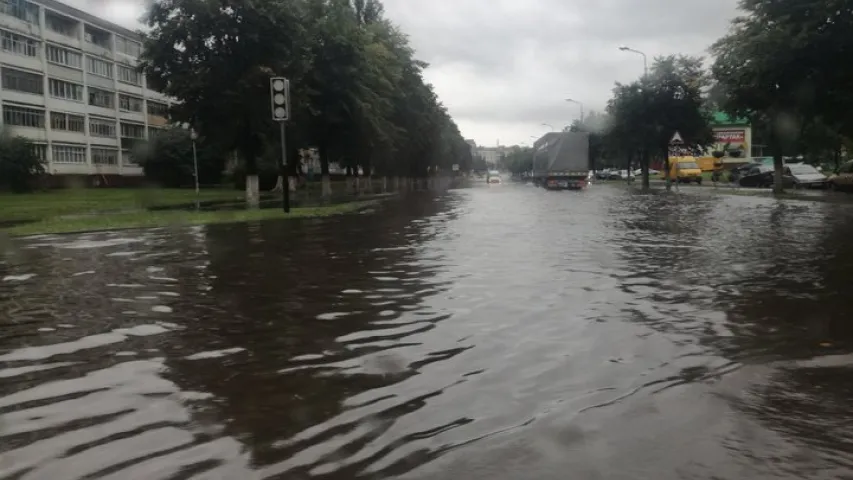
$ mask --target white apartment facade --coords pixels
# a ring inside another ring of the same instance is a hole
[[[146,88],[146,79],[136,69],[141,49],[141,38],[134,32],[53,0],[0,0],[0,97],[2,130],[32,139],[48,173],[55,175],[141,176],[143,170],[130,158],[133,143],[147,139],[167,124],[166,116],[170,101],[164,95]]]

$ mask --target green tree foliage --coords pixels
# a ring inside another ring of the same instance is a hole
[[[29,140],[23,137],[9,135],[3,132],[0,136],[0,189],[6,189],[19,193],[31,191],[37,178],[45,173],[44,167],[35,153],[33,145]]]
[[[165,187],[178,187],[194,185],[194,169],[192,147],[192,141],[188,130],[178,127],[163,129],[148,142],[137,145],[133,151],[133,159],[141,165],[147,178],[156,182]],[[203,185],[218,184],[221,180],[225,162],[223,157],[218,149],[203,138],[199,138],[197,142],[197,149],[196,153],[199,173],[199,183]]]
[[[473,157],[471,171],[484,172],[488,169],[488,165],[485,158],[481,155],[477,155]]]
[[[154,86],[181,102],[172,113],[175,120],[189,122],[205,137],[213,139],[223,151],[238,150],[249,174],[257,172],[259,160],[265,151],[278,150],[278,129],[270,120],[268,84],[269,76],[286,76],[291,80],[292,116],[288,131],[289,158],[295,158],[296,148],[318,147],[324,175],[328,173],[328,162],[336,161],[355,174],[360,166],[366,174],[424,176],[431,172],[449,170],[456,163],[464,170],[471,168],[473,158],[457,127],[421,74],[427,65],[417,60],[404,34],[384,17],[384,10],[379,0],[235,0],[225,4],[208,0],[165,0],[152,4],[145,21],[150,29],[142,57],[142,67]]]
[[[775,191],[782,191],[783,156],[832,149],[832,155],[837,155],[844,137],[850,137],[853,132],[853,65],[839,60],[838,53],[853,51],[853,4],[845,0],[742,0],[740,6],[745,14],[733,20],[729,34],[717,41],[711,49],[717,55],[712,71],[724,94],[721,104],[726,111],[751,118],[754,123],[766,125],[766,140],[775,165]]]
[[[504,157],[502,167],[510,172],[514,175],[519,176],[533,170],[533,148],[527,147],[512,147]]]
[[[629,84],[617,84],[607,108],[608,119],[603,148],[623,157],[638,158],[643,174],[643,187],[649,186],[648,169],[650,158],[663,159],[668,169],[668,143],[676,131],[680,133],[688,150],[700,151],[712,143],[713,139],[710,123],[711,118],[705,107],[702,91],[710,86],[710,79],[702,66],[702,58],[685,56],[656,57],[648,75],[637,81]]]

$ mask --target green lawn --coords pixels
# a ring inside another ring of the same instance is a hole
[[[66,215],[144,209],[148,207],[187,204],[194,203],[196,198],[194,189],[164,189],[160,188],[116,189],[65,189],[25,194],[0,193],[0,222],[19,220],[37,220]],[[244,201],[246,195],[237,189],[201,189],[199,197],[201,201],[222,200]]]
[[[17,236],[52,233],[61,233],[166,226],[227,223],[290,218],[319,217],[354,212],[378,202],[374,201],[351,202],[327,206],[295,208],[285,215],[280,208],[249,210],[236,209],[212,211],[172,210],[149,211],[148,207],[191,204],[196,200],[194,190],[174,189],[83,189],[79,190],[64,190],[18,195],[0,193],[0,224],[11,225],[3,230],[7,234]],[[244,192],[228,189],[201,190],[200,201],[223,201],[244,202]]]

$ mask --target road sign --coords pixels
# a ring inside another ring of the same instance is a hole
[[[290,114],[290,101],[289,80],[284,77],[270,77],[270,92],[272,120],[282,122],[289,120]]]
[[[676,131],[672,137],[669,143],[671,145],[683,145],[684,143],[683,139],[678,131]]]

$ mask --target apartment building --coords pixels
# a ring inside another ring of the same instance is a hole
[[[167,124],[168,97],[146,88],[146,79],[136,68],[141,49],[141,39],[134,32],[53,0],[0,0],[0,102],[2,106],[2,128],[16,135],[27,137],[35,143],[37,153],[45,164],[47,172],[54,175],[140,176],[143,170],[131,159],[131,150],[135,143],[149,138]]]

